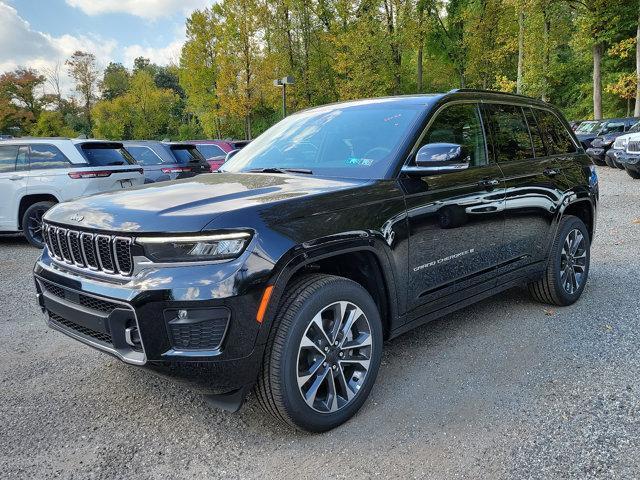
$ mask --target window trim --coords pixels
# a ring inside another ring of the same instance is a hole
[[[402,175],[402,167],[407,166],[411,166],[411,160],[415,157],[426,134],[442,111],[447,108],[453,105],[468,104],[474,104],[479,118],[484,139],[485,155],[487,162],[483,165],[474,166],[469,168],[482,168],[496,163],[493,158],[490,157],[488,150],[488,141],[487,128],[485,124],[481,109],[481,105],[482,101],[478,99],[466,99],[462,100],[454,100],[446,101],[438,107],[430,117],[426,125],[423,129],[401,166],[398,176]]]

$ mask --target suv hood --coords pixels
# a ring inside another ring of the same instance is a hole
[[[46,221],[78,228],[111,232],[196,232],[201,230],[217,216],[242,209],[263,208],[309,196],[325,194],[365,185],[369,180],[349,179],[332,179],[303,175],[232,173],[202,174],[188,179],[147,185],[122,191],[96,195],[56,205],[48,211],[44,217]],[[321,202],[327,208],[327,203]]]

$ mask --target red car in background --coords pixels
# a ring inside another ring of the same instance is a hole
[[[245,140],[193,140],[188,142],[195,145],[198,150],[205,158],[209,164],[212,171],[216,171],[225,161],[226,155],[230,152],[241,149],[251,141]]]

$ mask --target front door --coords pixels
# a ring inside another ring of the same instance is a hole
[[[15,145],[0,145],[0,231],[17,231],[19,222],[18,215],[19,201],[26,194],[27,188],[27,176],[24,171],[28,169],[28,147]]]
[[[432,143],[449,143],[462,145],[469,156],[469,166],[466,170],[401,180],[405,189],[409,227],[409,276],[408,299],[409,307],[418,307],[413,316],[422,315],[454,303],[462,298],[491,287],[495,282],[496,266],[503,235],[504,182],[502,173],[498,165],[489,159],[483,125],[478,105],[466,102],[450,104],[441,109],[427,128],[420,146]]]

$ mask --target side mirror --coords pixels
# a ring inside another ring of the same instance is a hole
[[[431,143],[421,147],[416,154],[414,166],[405,166],[402,171],[407,174],[422,175],[447,173],[464,170],[468,168],[470,163],[470,155],[466,152],[466,148],[462,145],[449,143]]]
[[[227,153],[225,157],[225,162],[229,161],[232,157],[240,151],[240,149],[236,149]]]

